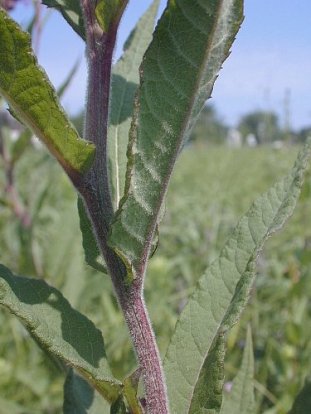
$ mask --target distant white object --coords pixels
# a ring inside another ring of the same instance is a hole
[[[247,146],[252,147],[252,148],[257,146],[257,141],[255,135],[253,133],[249,133],[246,137],[246,142]]]
[[[236,129],[232,128],[233,129],[229,129],[226,140],[229,147],[236,148],[237,148],[241,147],[242,143],[242,137],[240,132]]]
[[[277,141],[272,142],[272,147],[275,149],[280,149],[284,147],[284,142],[280,140],[275,140]]]
[[[21,132],[19,131],[21,130],[15,129],[11,129],[10,131],[9,138],[14,142],[16,142],[17,141],[19,137]]]

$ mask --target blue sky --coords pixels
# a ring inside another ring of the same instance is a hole
[[[230,125],[234,126],[241,115],[253,110],[273,110],[279,114],[281,125],[285,122],[285,95],[289,104],[291,126],[295,129],[311,125],[311,0],[245,0],[245,20],[233,46],[231,55],[226,61],[215,86],[210,102],[214,104],[221,118]],[[57,12],[53,12],[49,18],[43,32],[39,53],[39,61],[49,75],[54,85],[59,86],[76,60],[81,61],[79,70],[70,88],[64,97],[63,104],[70,113],[77,113],[83,106],[87,73],[84,55],[84,47],[83,43]],[[115,53],[115,60],[120,56],[123,42],[139,17],[152,1],[150,0],[130,0],[126,13],[123,19],[118,38],[118,43]],[[31,7],[20,4],[12,16],[21,23],[27,23]],[[166,2],[161,0],[161,10]]]

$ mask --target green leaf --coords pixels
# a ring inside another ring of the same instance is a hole
[[[128,1],[129,0],[99,0],[96,5],[95,12],[98,23],[105,33],[109,32],[110,25],[116,21],[122,13]]]
[[[253,381],[254,377],[254,361],[252,340],[250,327],[247,332],[247,337],[241,365],[239,371],[234,379],[230,393],[226,394],[224,400],[220,413],[221,414],[254,414],[256,410]]]
[[[157,26],[153,39],[146,53],[140,70],[141,76],[141,84],[138,94],[131,131],[125,195],[121,202],[111,233],[110,244],[124,261],[127,268],[135,276],[144,272],[158,220],[159,213],[174,163],[186,139],[206,100],[210,96],[214,82],[223,62],[228,55],[232,43],[242,21],[242,0],[219,0],[190,2],[186,0],[170,0]]]
[[[81,138],[68,119],[59,104],[54,90],[43,70],[39,67],[31,48],[29,35],[21,30],[18,26],[4,11],[0,10],[0,92],[20,119],[44,142],[50,151],[57,159],[68,174],[84,173],[90,166],[94,158],[95,150],[94,146]]]
[[[126,154],[128,143],[129,130],[133,112],[134,98],[139,82],[139,67],[146,49],[152,38],[152,34],[159,1],[155,0],[139,21],[127,40],[124,47],[124,51],[123,55],[113,68],[111,97],[110,104],[110,122],[108,132],[108,151],[113,204],[117,210],[120,199],[124,192],[125,178],[127,159]]]
[[[107,274],[107,270],[105,264],[104,266],[103,260],[98,247],[97,242],[94,236],[91,222],[86,212],[82,199],[79,196],[78,201],[78,210],[80,222],[80,228],[82,235],[82,243],[84,251],[85,260],[88,265],[92,267],[96,270]]]
[[[302,389],[296,398],[292,407],[289,413],[290,414],[306,414],[311,412],[311,377],[309,377],[305,379],[305,383]]]
[[[84,26],[83,15],[82,10],[80,5],[80,1],[76,0],[42,0],[42,3],[48,7],[57,9],[62,15],[68,23],[79,36],[84,40],[86,39]]]
[[[111,374],[106,357],[103,338],[101,333],[90,320],[74,309],[58,290],[50,286],[42,280],[32,279],[13,275],[9,269],[0,264],[0,304],[4,306],[24,324],[31,334],[46,351],[61,359],[71,366],[76,368],[110,402],[115,401],[121,389],[121,385]]]
[[[103,414],[109,412],[109,407],[108,405],[91,386],[87,381],[80,376],[75,373],[71,368],[68,374],[67,374],[64,386],[64,395],[63,414],[97,414],[101,413]]]
[[[238,319],[248,299],[255,276],[254,271],[257,257],[264,243],[271,234],[280,229],[293,211],[302,185],[304,173],[310,158],[310,141],[301,151],[293,168],[288,175],[255,201],[247,214],[243,216],[229,239],[222,250],[219,258],[210,265],[206,272],[199,280],[195,290],[180,316],[170,343],[164,362],[164,368],[166,373],[168,393],[171,404],[172,414],[188,414],[196,388],[201,369],[217,337],[224,334]]]

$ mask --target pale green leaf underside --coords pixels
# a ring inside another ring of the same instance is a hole
[[[80,5],[80,1],[76,0],[42,0],[42,3],[47,6],[59,10],[62,15],[69,24],[78,35],[85,41],[85,32],[83,18],[82,10]]]
[[[246,342],[243,354],[242,362],[237,374],[234,378],[231,391],[227,394],[226,393],[220,413],[221,414],[254,414],[256,411],[253,380],[254,380],[254,360],[251,333],[251,329],[248,329]]]
[[[0,265],[0,304],[6,307],[12,313],[17,316],[46,351],[61,359],[78,370],[86,376],[90,382],[96,383],[97,387],[108,400],[114,401],[120,390],[120,385],[113,377],[107,362],[102,334],[89,319],[74,309],[58,290],[50,286],[42,280],[32,279],[13,275],[5,266]]]
[[[109,406],[103,399],[87,381],[78,375],[71,369],[67,375],[64,386],[64,393],[63,414],[109,414],[110,411]]]
[[[308,143],[300,153],[294,166],[289,175],[275,185],[271,189],[256,200],[246,215],[242,217],[233,234],[222,250],[218,259],[210,265],[206,272],[199,280],[194,293],[180,316],[164,361],[164,367],[166,374],[168,391],[172,414],[188,414],[192,399],[195,392],[202,367],[213,343],[219,335],[224,333],[238,318],[246,303],[254,278],[254,268],[256,259],[265,241],[272,233],[281,228],[285,221],[293,212],[302,184],[304,173],[310,157],[310,143]]]
[[[115,221],[112,226],[111,245],[123,259],[128,269],[132,268],[135,274],[143,269],[149,253],[160,210],[174,163],[193,124],[205,102],[210,96],[214,82],[223,62],[228,55],[229,50],[242,19],[242,0],[195,0],[190,2],[186,0],[175,0],[169,2],[156,28],[153,39],[146,53],[141,68],[141,84],[131,130],[130,145],[125,197],[121,200],[120,207]]]
[[[2,10],[0,10],[0,92],[20,119],[42,140],[68,173],[82,173],[88,169],[93,161],[95,150],[93,145],[80,138],[77,132],[69,121],[63,110],[60,106],[54,90],[45,73],[38,65],[35,57],[32,52],[29,35],[21,30],[17,24]]]
[[[139,83],[139,67],[147,47],[151,41],[154,24],[159,2],[159,0],[155,0],[142,17],[137,24],[135,28],[131,33],[125,45],[124,52],[121,58],[113,67],[111,96],[110,105],[110,120],[108,132],[108,151],[112,194],[113,204],[116,210],[118,208],[120,199],[123,195],[124,191],[127,158],[126,154],[127,150],[129,136],[129,132],[133,111],[135,93]]]

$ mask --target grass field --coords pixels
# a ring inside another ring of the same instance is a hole
[[[168,194],[164,217],[160,229],[159,245],[150,263],[146,285],[147,300],[162,353],[164,353],[178,314],[182,308],[197,279],[218,253],[239,218],[249,207],[253,199],[264,191],[290,168],[299,148],[275,150],[267,147],[231,149],[223,147],[201,147],[187,148],[180,157]],[[233,329],[228,338],[228,355],[226,365],[228,387],[241,357],[247,323],[252,324],[256,365],[256,382],[258,413],[285,414],[291,406],[292,399],[301,387],[305,377],[311,370],[311,335],[309,327],[311,320],[311,179],[309,174],[296,212],[284,231],[270,240],[258,261],[258,277],[250,303],[240,323]],[[108,278],[87,269],[83,259],[76,207],[76,197],[67,180],[51,159],[39,152],[29,151],[19,164],[17,180],[22,197],[33,218],[33,227],[27,231],[20,226],[5,203],[0,210],[1,236],[1,261],[18,273],[41,277],[62,290],[74,306],[83,311],[103,330],[109,359],[113,362],[115,374],[121,377],[134,367],[134,356],[131,350],[126,330],[116,304]],[[4,310],[0,315],[1,332],[0,349],[0,414],[59,413],[61,409],[62,377],[55,363],[47,358],[30,339],[23,327]]]

